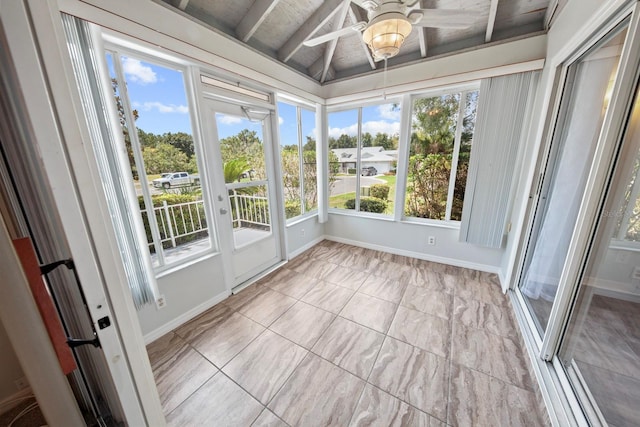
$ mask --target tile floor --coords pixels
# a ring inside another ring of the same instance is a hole
[[[550,425],[536,390],[508,299],[501,292],[495,275],[324,241],[267,277],[147,346],[168,425],[177,426],[370,426],[527,426]]]

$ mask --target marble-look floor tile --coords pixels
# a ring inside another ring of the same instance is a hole
[[[530,375],[525,355],[523,350],[519,343],[513,339],[496,336],[492,336],[492,340],[495,344],[493,345],[491,357],[491,376],[524,389],[529,390],[533,390],[533,381]]]
[[[449,369],[449,361],[443,358],[387,336],[369,379],[370,383],[427,413],[441,420],[445,419],[447,412]]]
[[[297,268],[301,265],[306,263],[310,260],[310,256],[306,253],[289,260],[283,267],[287,269],[296,271]]]
[[[495,341],[489,333],[483,330],[474,328],[469,328],[459,323],[455,322],[453,325],[453,331],[451,360],[455,363],[487,374],[491,374],[491,358],[494,352],[493,345],[495,345]]]
[[[374,267],[369,270],[370,273],[377,276],[383,277],[390,280],[400,280],[408,272],[412,269],[402,264],[389,261],[380,260]]]
[[[160,365],[174,357],[176,353],[184,347],[185,343],[179,336],[172,332],[169,332],[160,338],[147,345],[146,347],[152,370],[154,370]]]
[[[390,302],[357,292],[340,313],[340,316],[375,330],[382,333],[387,333],[392,320],[398,306]]]
[[[187,342],[191,342],[207,332],[228,321],[230,317],[234,314],[234,310],[230,307],[224,304],[218,304],[174,330],[175,333]]]
[[[367,278],[359,289],[358,292],[362,293],[397,304],[399,304],[403,296],[406,285],[401,282],[372,274]]]
[[[348,289],[322,281],[321,281],[305,295],[301,299],[302,301],[335,314],[339,313],[352,296],[354,292]]]
[[[303,347],[309,349],[313,346],[336,316],[331,313],[300,301],[297,303],[270,326],[270,329]]]
[[[446,427],[444,422],[436,419],[417,409],[401,401],[387,393],[369,384],[367,384],[351,421],[350,426],[379,426],[400,427],[404,426],[421,427]]]
[[[252,425],[251,427],[288,427],[288,425],[267,409],[264,409],[260,415]]]
[[[453,298],[452,294],[428,289],[411,285],[408,285],[401,301],[402,306],[425,313],[438,316],[446,319],[450,319],[453,311]]]
[[[489,375],[475,371],[466,367],[453,363],[451,369],[451,384],[448,419],[447,423],[455,427],[461,426],[496,426],[491,407],[497,403],[492,398],[490,382],[491,378]]]
[[[337,317],[313,348],[312,351],[323,358],[345,369],[355,375],[366,380],[369,374],[384,340],[384,335],[375,331],[340,317]]]
[[[359,397],[364,387],[365,382],[353,375],[313,354],[309,354],[298,367],[284,386],[268,406],[273,412],[287,423],[294,426],[326,426],[330,425],[343,426],[347,425],[358,402]]]
[[[356,253],[352,253],[342,259],[340,263],[342,266],[350,268],[356,270],[370,272],[381,262],[381,260],[374,258],[367,257],[363,255]]]
[[[342,266],[338,266],[333,271],[324,278],[325,281],[356,291],[368,276],[368,273],[362,271],[354,270]]]
[[[269,289],[256,297],[251,301],[244,305],[239,311],[246,316],[267,327],[272,323],[292,306],[296,300],[278,292]]]
[[[538,404],[535,394],[531,391],[522,389],[513,385],[507,384],[495,378],[491,378],[490,383],[490,391],[492,399],[491,404],[494,420],[494,425],[500,425],[518,427],[543,426],[544,422],[538,410]]]
[[[308,259],[294,267],[294,270],[309,277],[320,280],[333,271],[337,266],[337,264],[331,263],[320,259],[308,258]]]
[[[241,309],[245,305],[251,302],[255,298],[263,293],[267,292],[269,289],[268,287],[257,284],[253,284],[226,299],[221,303],[237,311]]]
[[[258,285],[266,286],[271,288],[271,284],[279,283],[285,281],[291,277],[298,274],[295,270],[289,269],[285,266],[277,269],[261,279],[253,286]]]
[[[264,327],[250,319],[238,313],[233,313],[223,321],[213,324],[207,329],[190,339],[187,339],[193,347],[218,367],[222,367],[261,333],[266,329]]]
[[[468,300],[477,300],[482,302],[499,306],[508,306],[508,297],[502,293],[500,286],[471,279],[465,279],[463,283],[459,284],[456,288],[456,296]]]
[[[169,413],[179,405],[216,373],[218,369],[201,355],[194,350],[185,343],[183,343],[182,347],[170,358],[160,365],[155,368],[153,372],[164,414]]]
[[[419,268],[413,268],[404,273],[404,274],[400,280],[406,284],[430,290],[453,294],[455,290],[455,283],[451,280],[446,280],[446,274]]]
[[[215,376],[206,383],[166,417],[168,426],[240,426],[249,426],[259,415],[264,408],[261,404],[222,373],[218,372]]]
[[[271,331],[266,330],[255,340],[234,358],[223,368],[223,372],[262,403],[266,405],[271,399],[306,355],[308,351]]]
[[[388,335],[395,338],[425,350],[446,358],[449,354],[450,348],[451,324],[449,320],[400,306],[389,330]]]
[[[318,280],[297,272],[291,270],[291,274],[281,280],[272,280],[265,285],[272,289],[295,299],[299,299],[312,289],[312,288],[318,284]]]

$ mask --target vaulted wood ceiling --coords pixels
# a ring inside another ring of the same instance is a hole
[[[359,31],[354,31],[333,41],[311,47],[303,45],[303,41],[368,20],[363,0],[159,0],[163,4],[175,11],[228,36],[322,83],[370,72],[384,66],[383,61],[375,62]],[[402,46],[398,55],[388,60],[388,67],[395,67],[470,48],[544,31],[552,14],[546,9],[555,2],[548,0],[418,0],[414,7],[426,9],[452,9],[470,12],[474,17],[471,25],[463,29],[414,27]]]

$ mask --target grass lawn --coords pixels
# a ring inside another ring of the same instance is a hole
[[[375,178],[385,181],[390,187],[389,198],[387,209],[385,213],[393,216],[396,188],[395,190],[396,179],[396,175],[382,175],[380,176],[376,176]],[[351,192],[349,193],[345,193],[329,197],[329,207],[336,208],[340,208],[344,209],[345,202],[349,199],[355,198],[355,192]]]

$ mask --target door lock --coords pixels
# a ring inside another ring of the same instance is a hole
[[[222,195],[218,195],[218,201],[223,201],[224,199]]]
[[[220,209],[220,214],[222,214],[223,215],[228,213],[227,209],[221,208]]]

